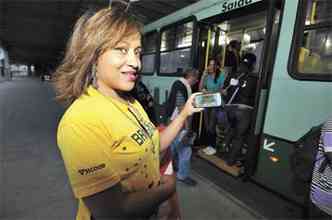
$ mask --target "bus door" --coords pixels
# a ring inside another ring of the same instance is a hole
[[[264,25],[257,25],[256,27],[248,28],[243,36],[244,40],[250,36],[260,33],[262,34],[253,46],[254,46],[257,59],[255,70],[258,74],[255,105],[252,121],[250,129],[250,134],[248,138],[248,149],[246,156],[244,173],[245,177],[251,177],[256,171],[259,154],[261,148],[263,125],[265,121],[265,117],[268,97],[274,64],[278,40],[279,36],[281,8],[282,8],[282,1],[276,0],[267,3],[264,20],[265,20]],[[246,46],[250,48],[251,44],[246,44],[242,50],[245,51]]]
[[[278,6],[280,1],[263,1],[256,4],[222,14],[205,20],[200,24],[208,23],[218,27],[219,32],[218,41],[214,54],[221,55],[221,60],[225,61],[225,50],[231,41],[238,41],[241,45],[239,56],[239,63],[243,54],[250,53],[256,55],[256,62],[254,70],[257,79],[257,83],[255,95],[255,103],[250,125],[250,127],[247,132],[246,144],[242,150],[239,163],[231,167],[226,164],[222,155],[216,155],[220,158],[220,162],[215,163],[218,167],[235,176],[245,174],[248,176],[252,175],[256,165],[261,133],[265,110],[267,96],[269,88],[269,80],[271,77],[272,67],[275,50],[275,45],[277,41],[277,32],[280,9]],[[223,140],[219,141],[217,136],[217,145],[222,145]],[[203,60],[201,52],[200,60]],[[204,43],[204,38],[200,41]],[[215,157],[212,161],[216,161]]]

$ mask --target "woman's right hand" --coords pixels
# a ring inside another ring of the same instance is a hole
[[[197,112],[201,112],[204,108],[198,108],[194,106],[194,100],[196,95],[201,94],[202,94],[202,92],[198,92],[193,94],[188,98],[188,99],[183,108],[180,114],[180,116],[184,117],[185,119],[190,116]]]

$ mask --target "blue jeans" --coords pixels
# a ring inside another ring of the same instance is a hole
[[[191,161],[192,149],[190,145],[186,145],[179,141],[179,134],[174,140],[171,145],[171,148],[173,156],[177,155],[178,161],[178,165],[177,178],[182,180],[188,177],[189,177],[190,173],[191,165]]]

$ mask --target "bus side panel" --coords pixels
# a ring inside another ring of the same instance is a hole
[[[332,112],[332,84],[328,82],[316,82],[294,80],[276,79],[273,83],[269,99],[266,120],[264,126],[264,133],[294,142],[304,135],[312,127],[325,121]]]
[[[279,193],[295,201],[302,202],[303,198],[296,196],[291,182],[292,172],[289,165],[289,157],[293,150],[292,142],[296,141],[308,131],[312,127],[326,120],[331,113],[332,107],[332,98],[331,94],[332,88],[332,84],[327,82],[309,81],[301,81],[291,78],[287,70],[288,60],[288,56],[290,53],[297,11],[298,0],[286,0],[284,10],[279,42],[273,74],[264,125],[257,168],[256,172],[254,176],[254,180]],[[273,162],[272,157],[280,158],[278,162]]]
[[[291,169],[289,161],[289,156],[293,151],[293,144],[289,142],[278,139],[268,135],[263,134],[260,146],[261,146],[258,160],[258,166],[254,178],[255,181],[293,201],[296,201],[297,203],[304,204],[306,197],[306,195],[296,193],[296,190],[300,190],[301,186],[297,186],[294,175]]]

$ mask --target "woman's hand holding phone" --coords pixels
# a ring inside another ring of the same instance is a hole
[[[195,105],[194,101],[196,96],[202,94],[204,94],[200,92],[199,92],[192,94],[188,99],[182,110],[180,114],[181,115],[186,118],[197,112],[201,112],[203,109],[196,106]]]
[[[216,107],[221,106],[222,102],[221,94],[218,92],[214,93],[207,93],[199,94],[195,97],[194,102],[194,106],[197,108],[214,107]]]

